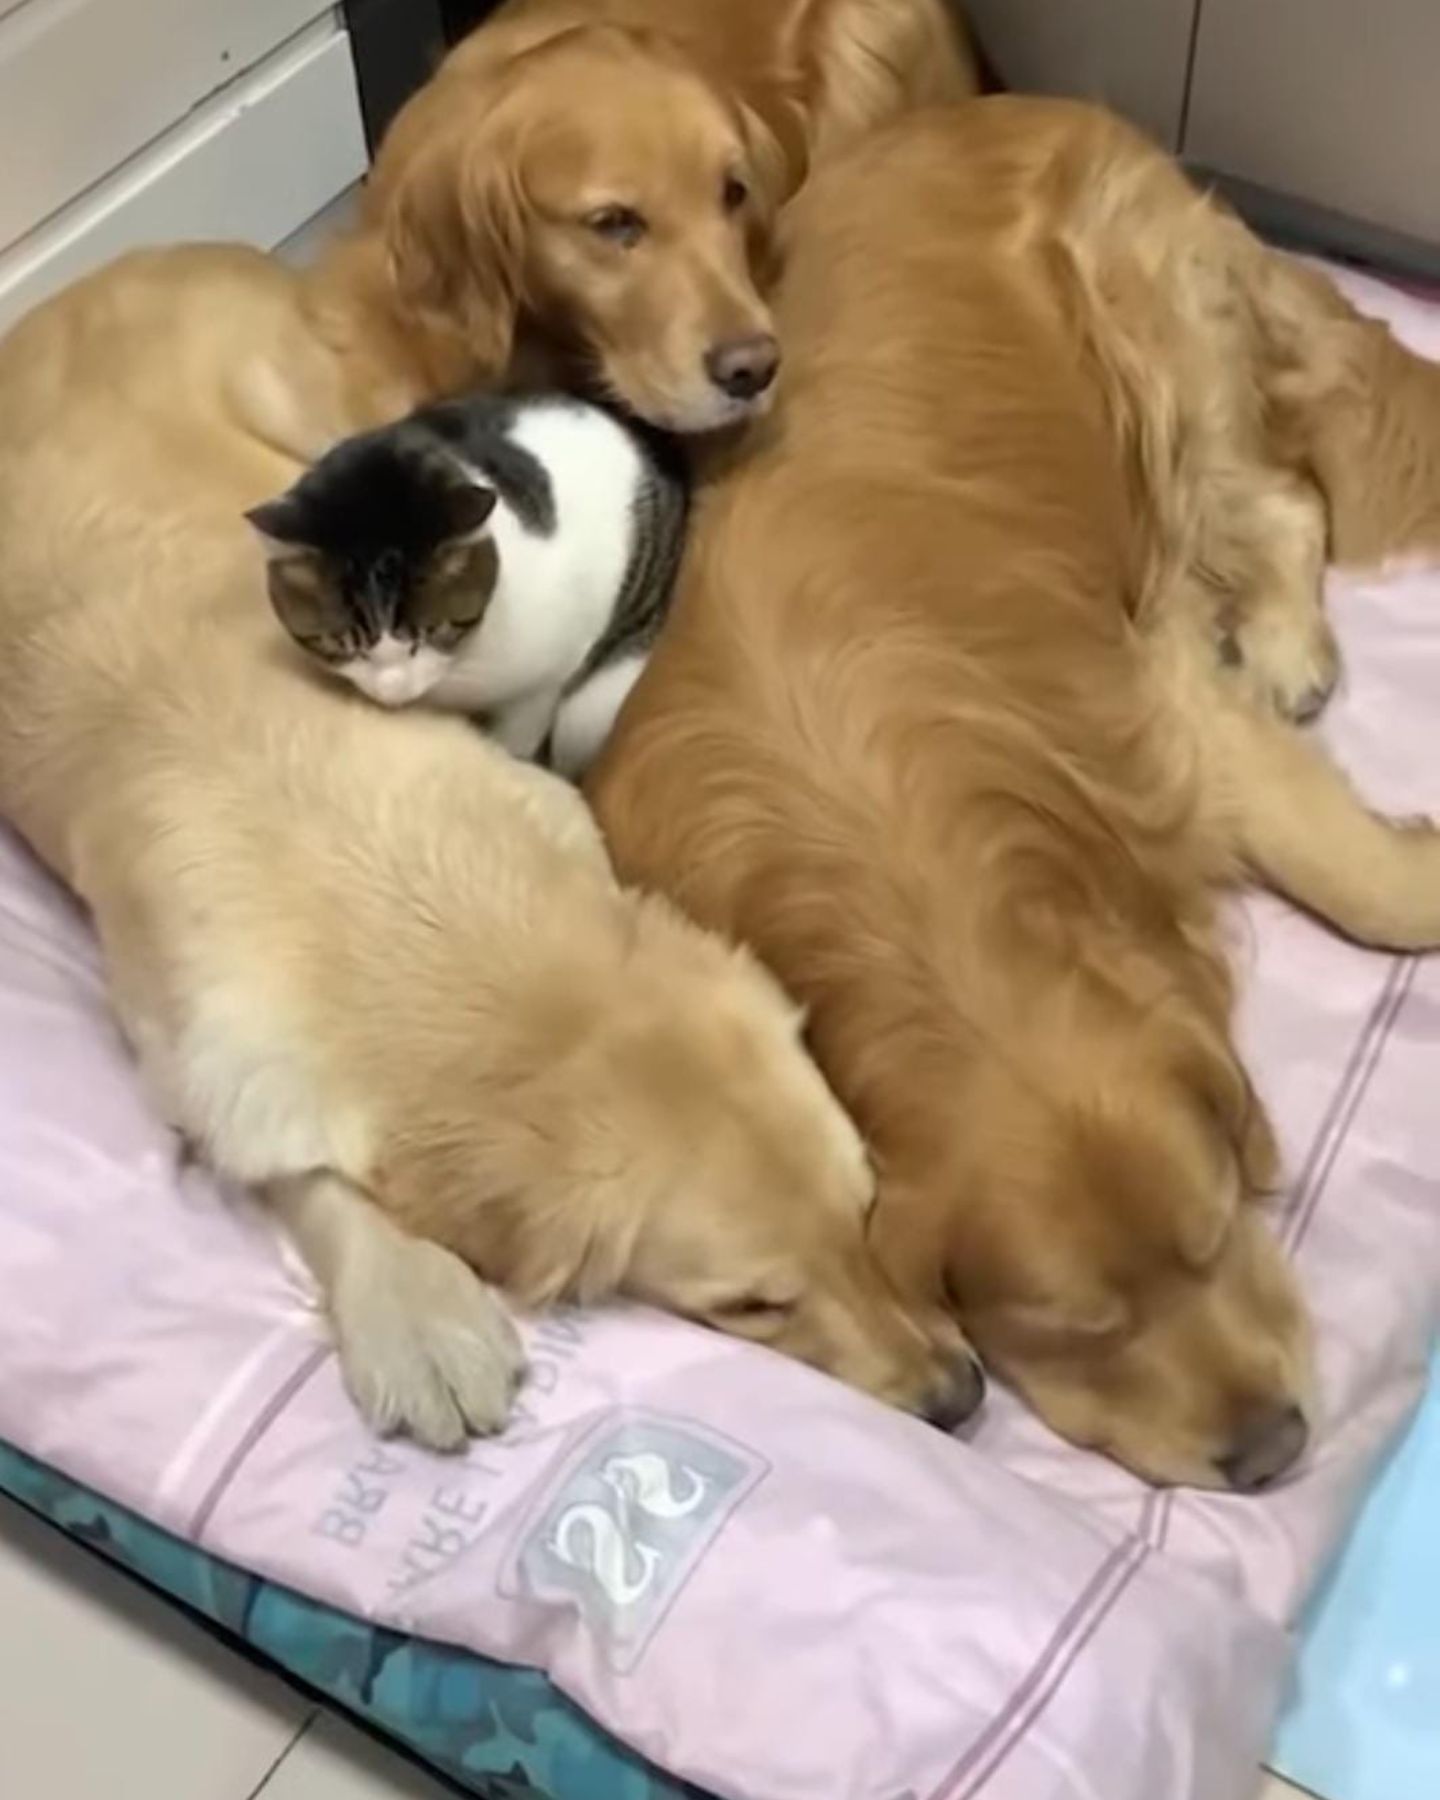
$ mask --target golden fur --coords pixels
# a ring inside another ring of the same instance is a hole
[[[353,277],[425,343],[436,387],[485,377],[590,382],[653,423],[688,433],[734,424],[765,404],[726,395],[706,373],[706,353],[770,335],[771,319],[755,283],[769,274],[775,214],[801,181],[811,160],[922,101],[963,96],[974,89],[972,68],[938,0],[730,0],[720,9],[704,0],[515,0],[457,47],[391,126],[367,190],[364,226],[347,250]],[[638,242],[614,243],[586,222],[621,206],[645,222]],[[724,208],[726,178],[740,176],[749,196],[735,212]]]
[[[331,259],[351,289],[362,286],[395,320],[400,334],[419,336],[437,392],[482,380],[542,384],[579,379],[610,393],[646,420],[683,432],[715,429],[749,415],[762,401],[737,402],[711,380],[705,357],[727,345],[769,336],[771,319],[757,282],[768,273],[771,230],[790,183],[780,149],[753,110],[698,70],[669,38],[600,25],[576,27],[511,54],[488,54],[479,68],[447,66],[402,110],[387,135],[368,186],[360,229]],[[635,242],[618,241],[593,224],[618,208],[629,209],[645,226]],[[745,200],[731,211],[726,204],[726,182],[741,181]]]
[[[285,272],[254,253],[209,249],[132,256],[32,314],[0,346],[0,810],[93,910],[118,1010],[158,1101],[213,1167],[264,1192],[288,1221],[325,1290],[351,1387],[370,1420],[441,1446],[502,1422],[519,1354],[506,1315],[457,1257],[532,1305],[626,1293],[753,1338],[784,1330],[786,1348],[885,1398],[950,1419],[975,1402],[979,1383],[952,1322],[901,1307],[863,1243],[873,1184],[857,1135],[801,1050],[796,1013],[752,958],[701,933],[667,906],[619,890],[582,800],[549,774],[512,762],[465,722],[416,712],[393,717],[309,673],[268,612],[262,559],[241,512],[294,480],[299,467],[254,428],[236,393],[236,346],[245,345],[245,389],[280,419],[311,418],[316,395],[343,421],[343,368],[310,332]]]
[[[225,344],[202,340],[221,360],[205,370],[233,424],[291,460],[310,461],[345,433],[391,421],[419,404],[476,386],[554,380],[559,347],[578,352],[589,376],[645,416],[699,428],[744,412],[702,390],[703,353],[714,341],[768,328],[769,314],[757,285],[772,259],[772,225],[784,179],[781,159],[761,127],[666,42],[597,26],[578,28],[515,59],[481,92],[425,89],[404,109],[376,158],[362,221],[305,271],[289,271],[255,252],[185,249],[147,266],[147,292],[165,268],[196,309],[212,308],[234,330]],[[657,227],[646,253],[618,261],[582,223],[585,212],[622,192],[649,207]],[[747,203],[731,215],[721,205],[727,170],[747,181]],[[252,315],[263,323],[255,338],[245,335]]]
[[[616,888],[581,803],[542,774],[515,768],[453,720],[384,718],[307,677],[268,619],[259,560],[240,517],[337,438],[478,383],[554,375],[557,355],[655,421],[699,430],[744,414],[705,380],[706,350],[770,328],[761,292],[775,216],[816,146],[919,95],[867,0],[821,0],[807,91],[784,146],[754,104],[672,36],[578,14],[506,51],[503,23],[405,109],[378,157],[360,227],[303,275],[250,251],[201,247],[129,257],[41,309],[0,347],[0,806],[95,910],[122,1016],[160,1097],[217,1168],[261,1188],[285,1216],[325,1289],[350,1383],[369,1418],[439,1445],[503,1418],[519,1351],[505,1315],[444,1244],[530,1303],[624,1291],[786,1347],[885,1398],[952,1420],[979,1398],[978,1374],[951,1321],[902,1310],[864,1248],[860,1226],[874,1187],[852,1129],[797,1046],[795,1015],[753,963]],[[643,210],[648,234],[631,252],[599,239],[587,218],[614,203]],[[934,64],[930,0],[905,0],[916,52]]]
[[[844,150],[909,110],[971,98],[980,86],[975,63],[951,0],[727,0],[720,6],[709,0],[510,0],[448,56],[443,73],[469,77],[557,33],[582,24],[608,24],[632,31],[660,34],[681,47],[691,62],[753,109],[788,152],[794,185],[810,162]]]
[[[978,1349],[1060,1431],[1156,1479],[1255,1488],[1302,1449],[1310,1400],[1305,1318],[1257,1200],[1278,1177],[1271,1131],[1236,1054],[1218,902],[1248,872],[1366,942],[1411,948],[1440,942],[1440,837],[1368,814],[1319,745],[1285,718],[1319,703],[1334,663],[1317,591],[1328,522],[1341,555],[1440,547],[1440,377],[1193,191],[1169,161],[1105,113],[1068,103],[998,99],[910,119],[816,177],[794,209],[777,314],[789,364],[778,406],[702,499],[673,621],[590,781],[591,795],[621,874],[671,893],[695,918],[751,943],[808,1011],[811,1047],[877,1157],[881,1195],[870,1237],[912,1305],[951,1304]]]

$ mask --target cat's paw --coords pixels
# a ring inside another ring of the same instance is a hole
[[[506,1425],[525,1363],[520,1337],[500,1297],[455,1256],[434,1244],[414,1239],[382,1267],[372,1265],[361,1282],[348,1283],[332,1296],[333,1321],[346,1385],[366,1421],[382,1436],[407,1435],[423,1446],[436,1451],[458,1451],[470,1436],[495,1433]]]
[[[1323,711],[1339,681],[1341,662],[1339,646],[1327,619],[1317,609],[1298,616],[1280,607],[1263,607],[1233,623],[1222,633],[1219,653],[1222,664],[1233,670],[1259,705],[1296,724],[1309,723]]]

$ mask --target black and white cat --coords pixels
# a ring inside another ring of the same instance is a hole
[[[677,452],[598,406],[563,396],[516,398],[485,395],[444,402],[333,447],[288,493],[248,514],[267,548],[270,599],[283,626],[302,649],[382,706],[420,704],[474,715],[516,756],[536,759],[544,750],[556,771],[576,779],[599,751],[663,624],[683,543],[688,495]]]

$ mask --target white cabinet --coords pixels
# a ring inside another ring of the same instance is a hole
[[[0,0],[0,327],[67,280],[130,246],[191,238],[238,238],[273,246],[360,176],[365,166],[364,140],[348,38],[328,0]]]

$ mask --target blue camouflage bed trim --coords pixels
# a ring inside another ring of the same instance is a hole
[[[502,1665],[461,1650],[410,1638],[330,1609],[210,1556],[0,1442],[0,1489],[71,1536],[241,1640],[253,1652],[389,1737],[483,1800],[702,1800],[694,1791],[655,1771],[607,1736],[536,1671]]]

